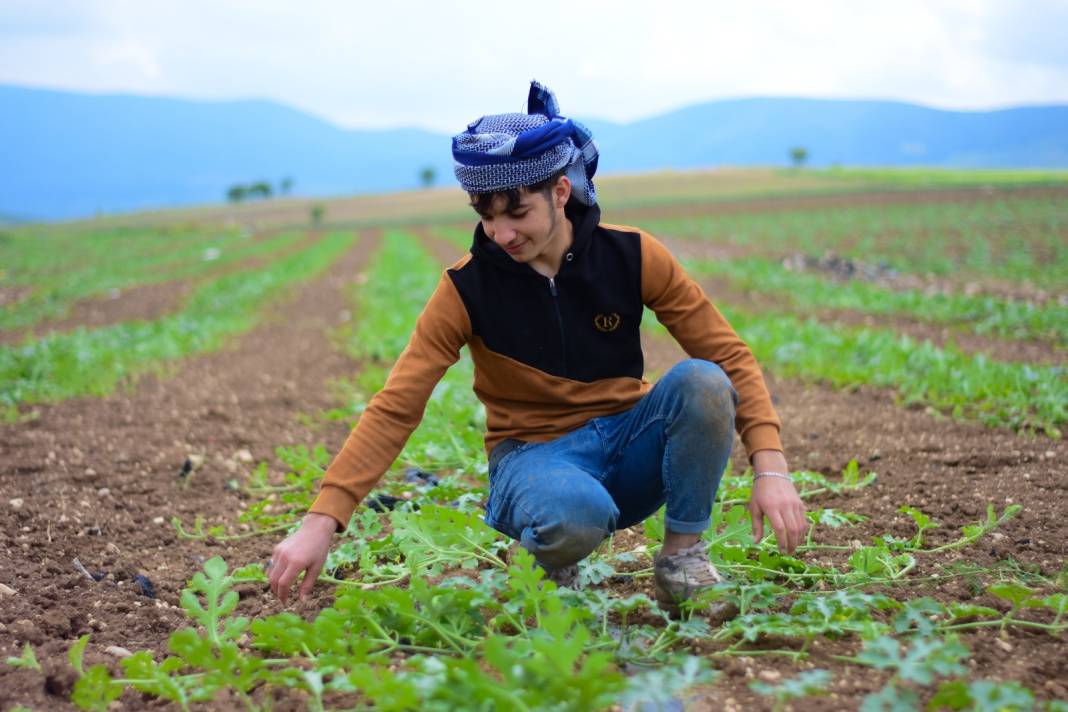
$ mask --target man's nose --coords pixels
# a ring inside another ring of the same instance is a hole
[[[492,238],[497,244],[502,245],[508,244],[514,240],[517,234],[515,228],[509,221],[503,220],[494,221]]]

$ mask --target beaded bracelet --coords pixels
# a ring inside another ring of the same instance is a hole
[[[772,471],[763,471],[754,473],[753,478],[754,481],[762,477],[772,477],[786,480],[792,482],[792,479],[789,474]]]

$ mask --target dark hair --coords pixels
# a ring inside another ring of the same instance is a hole
[[[528,186],[484,193],[469,193],[471,206],[481,215],[489,213],[499,197],[504,197],[507,203],[505,212],[512,212],[518,209],[523,190],[529,193],[542,193],[548,200],[552,189],[560,177],[566,174],[566,166],[543,180]]]

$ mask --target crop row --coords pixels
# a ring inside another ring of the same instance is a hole
[[[1061,425],[1068,419],[1068,380],[1065,367],[997,362],[982,354],[967,354],[951,345],[939,348],[928,341],[919,341],[889,329],[848,327],[783,313],[765,312],[756,313],[720,304],[723,313],[763,365],[781,376],[826,382],[841,389],[868,385],[892,389],[904,405],[925,404],[963,419],[977,420],[987,425],[1041,432],[1059,438]],[[642,328],[664,338],[666,332],[648,312]]]
[[[388,368],[400,356],[412,327],[441,276],[441,268],[409,233],[390,229],[383,234],[383,247],[368,269],[371,279],[359,288],[356,298],[357,321],[342,337],[343,346],[355,357],[364,360],[364,366],[354,385],[345,413],[361,413],[366,400],[384,385]],[[485,411],[472,392],[473,365],[465,349],[458,362],[448,370],[431,395],[422,422],[407,443],[398,461],[427,470],[445,470],[484,474],[486,461],[482,437],[485,427]]]
[[[11,416],[17,413],[18,404],[58,400],[81,395],[100,395],[111,391],[122,381],[189,355],[218,348],[226,337],[248,329],[257,321],[263,303],[278,297],[289,287],[321,273],[351,247],[355,238],[350,234],[336,233],[328,236],[310,248],[277,260],[265,268],[229,274],[206,282],[193,292],[181,310],[153,321],[130,321],[91,330],[80,328],[70,332],[55,333],[14,346],[0,347],[0,405]]]
[[[75,301],[131,287],[194,277],[258,257],[269,256],[298,242],[304,233],[295,230],[258,241],[235,230],[202,229],[182,232],[136,231],[77,234],[78,242],[43,237],[18,237],[2,251],[15,262],[1,278],[6,283],[28,287],[28,296],[0,309],[0,330],[13,330],[31,326],[43,320],[63,318]],[[63,254],[69,246],[70,254]]]
[[[904,315],[925,322],[958,326],[980,334],[991,333],[1008,338],[1047,340],[1068,348],[1068,307],[1054,303],[1039,305],[1026,301],[951,293],[930,293],[916,289],[898,290],[859,280],[842,281],[790,270],[777,261],[760,258],[745,258],[730,260],[687,260],[686,269],[693,274],[726,278],[734,288],[751,293],[765,293],[784,299],[797,308],[851,309],[867,314]]]
[[[906,203],[870,206],[856,205],[830,208],[725,214],[646,221],[641,225],[655,235],[705,239],[722,242],[763,254],[779,256],[797,252],[820,256],[829,250],[865,263],[880,263],[902,272],[970,277],[994,277],[1017,282],[1028,281],[1041,288],[1058,289],[1068,282],[1068,215],[1063,208],[1064,196],[1038,197],[1004,197],[960,203]]]

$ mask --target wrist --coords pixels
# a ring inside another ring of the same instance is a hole
[[[302,521],[302,528],[306,527],[317,532],[327,532],[331,535],[337,531],[338,527],[338,521],[329,515],[313,512],[309,512],[304,517]]]
[[[774,479],[783,480],[791,483],[793,482],[792,478],[788,472],[769,470],[763,470],[759,471],[754,471],[753,478],[754,484],[762,479]]]
[[[778,450],[771,450],[765,449],[754,452],[751,457],[751,462],[754,473],[761,472],[769,472],[789,473],[789,470],[784,453]]]

